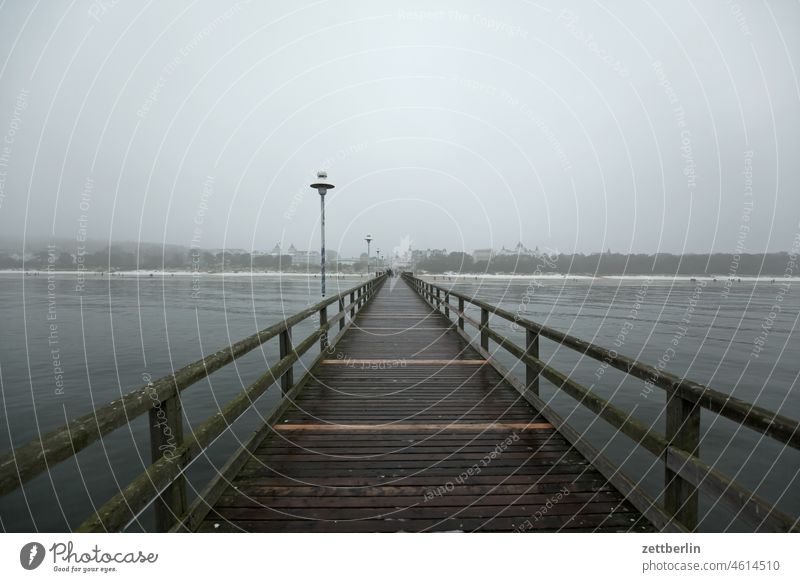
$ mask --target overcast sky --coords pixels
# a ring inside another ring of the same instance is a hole
[[[323,166],[336,187],[327,198],[327,245],[348,255],[361,251],[368,231],[386,251],[409,235],[414,248],[443,247],[449,251],[522,244],[565,251],[680,252],[789,250],[800,227],[800,2],[525,2],[310,2],[299,0],[260,3],[7,0],[0,5],[0,227],[5,235],[129,240],[268,250],[279,240],[303,249],[319,246],[319,196],[307,186]]]

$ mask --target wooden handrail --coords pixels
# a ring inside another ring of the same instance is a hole
[[[155,500],[164,498],[166,492],[182,475],[198,454],[209,446],[271,386],[277,383],[281,384],[283,398],[293,386],[286,386],[284,379],[301,356],[320,341],[321,354],[329,348],[328,333],[339,320],[345,318],[347,313],[343,306],[337,315],[327,320],[323,315],[327,306],[353,291],[349,290],[320,302],[302,313],[317,309],[321,315],[320,326],[309,334],[300,344],[291,347],[285,355],[263,375],[242,391],[223,408],[192,431],[192,437],[183,443],[168,457],[159,458],[125,488],[100,508],[77,528],[77,532],[98,532],[122,530],[143,510]],[[160,515],[157,509],[157,529],[165,532],[181,519],[186,508],[185,504],[176,505],[165,502]],[[362,290],[362,308],[374,295],[385,280],[385,276],[380,276],[352,289]],[[303,320],[294,316],[286,320],[295,323]],[[291,334],[291,326],[287,325],[282,331]]]
[[[465,294],[448,289],[450,295],[487,311],[520,327],[572,349],[581,354],[606,363],[613,367],[630,375],[649,382],[669,392],[675,392],[682,398],[751,429],[762,433],[784,444],[800,450],[800,423],[785,416],[726,394],[704,385],[657,369],[653,367],[605,348],[524,318],[501,308],[471,297]],[[438,286],[407,276],[412,280],[418,280],[434,289]]]
[[[723,394],[702,385],[661,372],[662,384],[654,383],[667,390],[667,435],[661,435],[645,424],[542,361],[538,358],[538,336],[542,335],[597,359],[608,360],[597,355],[605,354],[617,361],[619,369],[641,379],[646,370],[655,369],[579,339],[556,331],[464,294],[437,286],[405,274],[410,286],[435,308],[442,310],[441,291],[460,300],[454,327],[508,377],[505,370],[487,350],[490,339],[526,365],[525,383],[509,378],[522,395],[546,416],[556,421],[560,429],[573,437],[574,445],[592,448],[538,396],[538,376],[543,377],[648,451],[665,462],[664,510],[654,508],[652,499],[631,487],[631,482],[615,467],[612,480],[622,485],[638,508],[661,526],[669,526],[673,520],[692,530],[697,526],[697,489],[716,494],[721,502],[734,510],[752,525],[777,531],[798,531],[798,520],[780,511],[767,501],[733,481],[699,459],[699,411],[705,408],[797,448],[798,422]],[[526,331],[526,345],[524,349],[489,326],[489,313],[513,321]],[[480,345],[476,345],[464,331],[464,321],[479,330]],[[465,313],[464,302],[475,305],[481,309],[481,320],[477,321]],[[767,417],[779,426],[772,427],[761,422]],[[758,421],[751,418],[754,410],[758,411]],[[449,304],[443,313],[449,319]],[[599,463],[608,464],[604,456]]]
[[[151,412],[151,436],[154,435],[152,411],[162,411],[171,425],[175,427],[175,414],[179,408],[165,405],[180,399],[180,392],[271,339],[291,332],[292,327],[312,316],[322,312],[331,304],[338,303],[341,311],[310,334],[317,341],[326,337],[331,326],[345,316],[349,308],[351,318],[363,303],[343,305],[343,300],[357,294],[372,297],[385,276],[379,276],[323,300],[271,326],[182,368],[176,372],[149,383],[27,443],[0,457],[0,495],[10,492],[58,463],[71,457],[102,437],[147,412]],[[298,357],[308,349],[308,338],[288,353],[281,354],[281,360],[230,404],[235,408],[222,410],[193,432],[193,438],[179,446],[166,457],[154,463],[144,475],[153,471],[153,485],[168,483],[162,479],[167,475],[176,476],[173,470],[188,461],[195,452],[209,443],[208,431],[229,420],[234,410],[238,410],[245,400],[256,397],[289,370]]]

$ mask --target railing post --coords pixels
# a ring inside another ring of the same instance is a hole
[[[151,451],[151,459],[153,464],[168,454],[173,452],[183,444],[183,426],[180,400],[178,396],[173,396],[151,408],[149,412]],[[154,502],[156,528],[157,532],[166,532],[180,519],[187,509],[186,482],[184,475],[180,473]]]
[[[450,296],[449,292],[445,291],[445,316],[449,318],[450,314]]]
[[[327,323],[327,306],[325,306],[320,309],[319,313],[320,327],[324,327]],[[323,352],[327,349],[328,343],[328,335],[327,330],[322,333],[320,340],[320,351]]]
[[[355,316],[355,307],[356,309],[355,300],[355,292],[351,292],[350,295],[350,313],[351,321]]]
[[[437,287],[436,292],[436,297],[435,301],[436,303],[436,307],[437,311],[442,309],[441,294],[441,289]]]
[[[486,329],[489,323],[489,311],[485,308],[481,308],[481,325],[480,340],[480,344],[482,348],[488,351],[489,347],[489,337]]]
[[[288,327],[279,334],[279,358],[282,359],[291,353],[292,349],[292,332],[291,327]],[[283,395],[287,394],[293,385],[293,364],[287,370],[281,377],[281,390]]]
[[[530,330],[526,330],[526,354],[539,360],[539,333]],[[539,372],[533,366],[526,364],[526,388],[538,396],[539,394]]]
[[[668,391],[666,405],[666,426],[665,437],[673,446],[695,456],[699,454],[700,408],[689,401],[682,398],[674,391]],[[697,526],[699,508],[697,490],[693,485],[669,469],[665,467],[665,479],[664,502],[666,512],[691,531],[695,530]]]
[[[458,308],[459,312],[458,325],[459,329],[464,330],[464,316],[463,318],[465,304],[463,298],[459,297],[458,302]]]
[[[340,317],[339,322],[339,330],[342,331],[345,325],[345,301],[343,297],[340,297],[338,301],[339,313]]]

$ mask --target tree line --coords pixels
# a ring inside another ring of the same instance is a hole
[[[91,252],[67,252],[63,250],[39,250],[24,260],[9,253],[0,252],[0,269],[46,270],[50,268],[57,270],[121,271],[142,270],[178,270],[210,272],[235,271],[303,271],[318,268],[317,262],[309,264],[306,259],[296,259],[289,255],[275,255],[253,254],[246,252],[215,252],[177,247],[161,248],[156,245],[148,245],[138,252],[122,247],[113,246]],[[328,256],[328,265],[332,270],[363,272],[366,267],[365,259],[352,265],[339,265],[335,258]]]
[[[732,277],[747,276],[783,276],[794,257],[785,252],[744,254],[719,253],[678,255],[665,253],[651,254],[625,254],[619,253],[571,254],[507,255],[494,257],[489,260],[475,261],[469,253],[452,252],[447,255],[419,259],[414,267],[416,271],[432,273],[493,274],[534,274],[613,275],[671,275]]]

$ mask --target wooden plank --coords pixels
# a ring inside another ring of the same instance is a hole
[[[649,524],[642,524],[640,514],[634,512],[626,513],[618,512],[610,515],[598,514],[563,516],[546,516],[536,520],[529,518],[468,518],[452,517],[448,519],[424,519],[402,520],[394,519],[351,520],[344,524],[338,521],[305,519],[301,520],[284,519],[280,520],[227,520],[220,517],[206,521],[200,531],[209,532],[239,531],[260,532],[337,532],[345,530],[355,532],[429,532],[440,531],[444,532],[511,531],[570,531],[581,529],[611,528],[615,531],[650,531]]]
[[[478,431],[507,430],[518,431],[544,429],[553,429],[552,425],[548,423],[448,423],[444,424],[426,423],[386,424],[352,424],[348,425],[314,424],[275,424],[274,429],[278,431],[295,431],[336,432],[343,431],[347,432],[363,430],[396,431],[420,430],[427,431],[443,431],[447,430],[462,431]]]
[[[350,359],[348,360],[328,359],[321,362],[322,365],[342,365],[346,366],[357,365],[372,365],[389,364],[400,361],[403,367],[411,365],[416,366],[434,365],[457,366],[465,366],[482,365],[486,364],[486,360],[480,359],[459,360],[459,359],[395,359]]]

